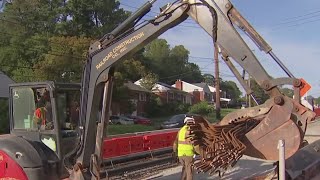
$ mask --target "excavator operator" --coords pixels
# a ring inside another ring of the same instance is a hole
[[[39,99],[38,104],[38,108],[35,110],[33,118],[34,123],[38,125],[38,127],[39,125],[41,130],[49,130],[53,129],[52,114],[52,108],[50,99],[50,95],[48,90],[44,89],[44,91],[42,97]]]

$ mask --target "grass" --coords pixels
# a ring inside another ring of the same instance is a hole
[[[129,133],[142,132],[146,131],[150,131],[155,130],[154,126],[141,125],[135,124],[133,125],[109,125],[107,129],[107,134],[109,135],[113,135]]]
[[[218,122],[223,119],[226,115],[238,109],[234,109],[230,108],[228,109],[221,109],[221,118],[219,119],[216,118],[216,113],[214,112],[215,113],[211,113],[206,116],[204,116],[209,122],[213,123]]]
[[[134,124],[135,125],[109,125],[108,127],[107,134],[110,135],[116,135],[128,133],[142,132],[149,131],[158,130],[160,126],[161,123],[169,119],[172,116],[163,116],[165,117],[160,117],[150,118],[151,122],[152,120],[152,125],[150,126]],[[206,116],[204,116],[208,121],[212,123],[220,121],[215,117],[215,113],[211,113]],[[221,118],[220,120],[228,114],[236,110],[237,109],[221,109]]]

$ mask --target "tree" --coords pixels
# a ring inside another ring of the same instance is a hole
[[[220,84],[221,90],[225,92],[226,92],[226,97],[229,98],[235,103],[238,101],[241,95],[241,92],[235,82],[231,81],[221,81]]]
[[[293,98],[294,94],[294,93],[293,89],[285,88],[281,88],[280,91],[285,95],[291,98]]]
[[[134,57],[126,60],[125,60],[117,65],[116,71],[122,74],[122,77],[124,81],[129,81],[127,80],[134,81],[139,80],[140,78],[146,74],[147,74],[147,70],[145,66],[142,64],[140,60]]]
[[[144,76],[141,80],[140,85],[145,88],[149,90],[153,90],[152,89],[156,82],[158,82],[158,76],[156,74],[152,73],[148,73],[148,74]]]
[[[189,51],[182,45],[176,46],[171,49],[169,45],[166,40],[162,39],[156,39],[146,46],[144,54],[146,58],[143,63],[150,71],[158,75],[160,81],[168,84],[172,84],[178,79],[184,80],[193,83],[197,82],[201,82],[203,78],[202,77],[201,72],[199,68],[196,64],[188,62],[189,55]]]
[[[112,31],[119,23],[124,21],[129,15],[129,13],[124,11],[123,9],[119,8],[120,2],[116,0],[69,0],[67,4],[67,9],[68,9],[67,13],[71,20],[67,22],[68,32],[67,30],[67,35],[71,35],[100,38],[103,35]]]
[[[215,77],[213,75],[209,74],[203,74],[203,81],[209,85],[211,86],[215,86]]]
[[[82,74],[83,66],[86,61],[87,49],[90,43],[91,39],[87,38],[67,37],[53,37],[49,39],[49,45],[50,51],[44,55],[44,60],[39,62],[35,66],[35,74],[38,80],[51,80],[61,82],[79,82],[81,78]]]
[[[112,0],[103,1],[101,0],[95,1],[91,0],[87,1],[83,0],[54,0],[50,1],[36,0],[25,1],[21,0],[12,0],[12,3],[7,3],[0,14],[0,27],[1,31],[0,42],[0,58],[1,70],[3,71],[16,81],[32,81],[36,79],[43,79],[47,78],[60,80],[63,73],[63,81],[70,81],[64,78],[69,78],[74,75],[73,71],[61,72],[53,72],[52,70],[56,68],[61,69],[55,65],[47,74],[44,67],[38,65],[47,65],[47,62],[52,65],[53,61],[60,59],[66,60],[65,56],[72,57],[70,64],[74,62],[75,54],[69,54],[65,51],[61,52],[58,46],[64,47],[69,50],[74,51],[74,47],[65,47],[71,43],[64,43],[63,38],[84,38],[99,37],[109,32],[125,19],[129,14],[119,7],[119,2]],[[85,44],[86,47],[79,48],[88,51],[89,43],[87,43],[77,45],[76,49]],[[37,76],[33,75],[36,68],[42,68],[41,77],[37,70]],[[71,69],[82,69],[77,62]],[[56,46],[51,45],[56,42]],[[70,67],[64,67],[66,70]],[[54,57],[55,56],[60,56],[60,58]],[[62,42],[64,44],[57,44]]]
[[[269,99],[269,97],[265,92],[257,83],[255,80],[251,79],[251,88],[253,91],[254,96],[260,105],[261,104],[265,102],[265,101]],[[252,104],[254,104],[253,102]]]
[[[320,97],[318,97],[313,100],[315,100],[315,104],[320,105]]]

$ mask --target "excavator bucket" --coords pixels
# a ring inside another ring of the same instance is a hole
[[[286,110],[278,106],[274,106],[270,111],[266,117],[253,129],[246,134],[243,143],[246,144],[246,149],[245,154],[254,157],[262,159],[273,160],[278,160],[278,142],[281,138],[285,140],[286,148],[285,154],[287,158],[294,154],[298,150],[303,139],[303,135],[300,131],[294,120],[290,119],[290,112],[286,112]]]
[[[246,146],[245,154],[252,157],[269,160],[278,160],[278,140],[285,140],[285,147],[286,145],[285,156],[286,159],[292,156],[301,146],[303,142],[306,129],[307,123],[314,119],[315,113],[298,103],[288,97],[284,97],[284,103],[279,105],[271,99],[264,104],[247,110],[243,110],[243,112],[235,113],[245,117],[249,117],[260,121],[256,127],[246,133],[246,134],[242,141]],[[223,119],[219,124],[223,125],[231,122],[235,119],[233,114]]]
[[[206,172],[210,170],[211,174],[216,173],[220,174],[237,163],[243,154],[262,159],[278,161],[278,140],[285,140],[285,159],[289,158],[298,151],[302,144],[306,128],[307,122],[314,119],[315,114],[300,104],[289,98],[284,97],[284,103],[280,104],[276,104],[272,99],[268,100],[265,104],[251,108],[237,111],[226,116],[219,124],[213,125],[209,123],[204,119],[200,117],[194,117],[195,123],[190,125],[190,139],[193,144],[198,146],[199,152],[201,159],[197,162],[193,166],[200,172]]]

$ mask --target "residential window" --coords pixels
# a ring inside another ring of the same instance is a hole
[[[176,98],[177,100],[181,100],[182,99],[182,95],[180,94],[176,94]]]
[[[174,99],[174,93],[169,92],[168,94],[169,98],[170,99]]]
[[[139,101],[146,101],[146,94],[144,93],[139,93]]]

